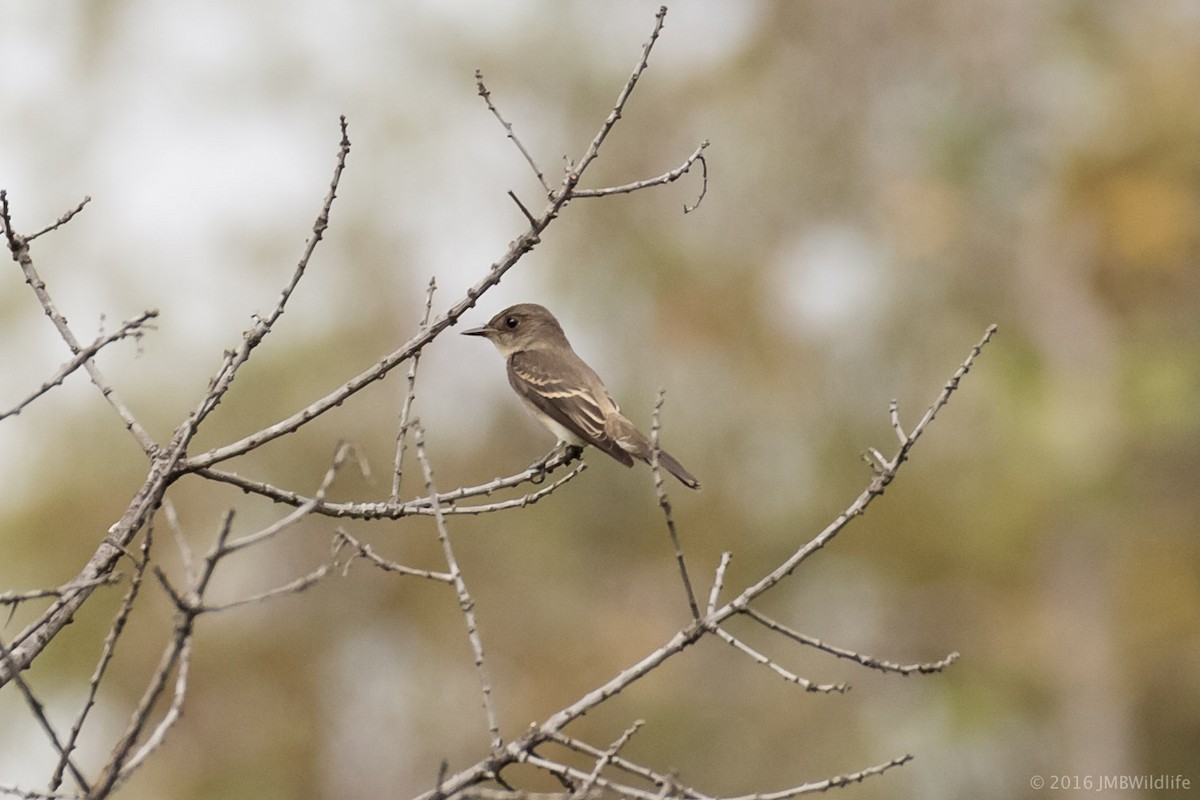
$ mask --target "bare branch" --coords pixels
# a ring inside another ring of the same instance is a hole
[[[162,503],[167,487],[187,470],[182,465],[184,455],[202,417],[212,409],[231,381],[237,364],[242,363],[269,327],[259,325],[249,331],[241,349],[228,357],[221,373],[213,381],[204,401],[176,430],[169,446],[161,449],[145,432],[106,382],[91,358],[84,364],[94,382],[125,422],[151,460],[150,469],[142,486],[132,499],[120,520],[110,527],[108,534],[74,582],[82,585],[111,572],[128,545],[150,516]],[[61,598],[21,632],[12,646],[9,661],[0,663],[0,687],[12,678],[11,665],[24,670],[70,620],[90,594],[90,588]],[[0,219],[3,223],[10,248],[47,313],[75,353],[80,349],[65,321],[54,306],[30,259],[27,242],[12,231],[6,194],[0,191]],[[331,203],[348,147],[343,118],[341,150],[326,206]],[[301,264],[306,264],[308,256],[327,225],[327,213],[322,213],[314,227],[314,237]],[[303,268],[299,267],[269,322],[279,315]]]
[[[162,501],[167,488],[183,455],[186,441],[178,435],[168,449],[154,457],[145,482],[133,497],[121,518],[109,528],[108,534],[76,578],[72,583],[82,588],[60,597],[36,620],[28,625],[16,638],[10,648],[10,660],[0,662],[0,687],[12,679],[11,664],[22,670],[48,645],[62,628],[72,620],[76,611],[87,600],[94,588],[92,582],[111,573],[122,556],[129,555],[125,549]]]
[[[400,503],[382,502],[337,503],[319,502],[314,498],[241,476],[236,473],[209,468],[196,471],[201,476],[236,486],[244,491],[261,495],[279,503],[306,508],[313,513],[331,517],[369,520],[378,519],[399,519],[406,516],[420,515],[433,516],[433,500],[426,496]],[[476,514],[531,505],[581,473],[587,466],[582,462],[557,481],[539,490],[516,499],[480,506],[457,506],[455,502],[472,497],[488,496],[497,491],[532,482],[570,461],[573,457],[566,453],[559,453],[546,463],[546,467],[531,467],[520,473],[481,484],[440,493],[436,499],[444,516],[460,514]]]

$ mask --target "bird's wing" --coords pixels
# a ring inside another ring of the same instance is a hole
[[[541,350],[529,350],[513,354],[508,360],[508,377],[513,388],[524,400],[585,442],[596,447],[627,466],[632,466],[634,460],[608,433],[606,422],[610,414],[620,413],[597,375],[575,355]]]

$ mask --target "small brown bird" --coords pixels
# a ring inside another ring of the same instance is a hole
[[[483,336],[491,341],[505,358],[510,385],[537,419],[558,438],[560,445],[581,447],[591,445],[631,468],[635,458],[650,464],[651,445],[648,439],[624,416],[599,377],[573,350],[557,320],[546,308],[535,304],[519,304],[503,310],[482,327],[463,331],[463,335]],[[658,463],[688,488],[699,489],[699,483],[672,455],[659,448]]]

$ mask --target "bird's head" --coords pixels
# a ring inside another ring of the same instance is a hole
[[[484,326],[463,331],[462,335],[482,336],[490,340],[505,357],[517,352],[555,346],[569,346],[563,330],[552,314],[541,305],[527,303],[512,306],[498,313]]]

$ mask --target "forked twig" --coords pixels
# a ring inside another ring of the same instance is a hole
[[[150,319],[157,317],[158,310],[148,310],[138,316],[126,321],[113,333],[100,336],[90,344],[80,349],[69,361],[65,363],[49,378],[12,408],[6,411],[0,411],[0,420],[17,414],[51,389],[62,384],[67,377],[86,363],[102,349],[108,345],[131,336],[139,338],[142,334],[142,329]]]
[[[834,693],[844,693],[850,688],[844,684],[819,684],[802,677],[786,669],[773,660],[748,645],[719,626],[714,626],[710,629],[721,639],[749,657],[756,662],[767,667],[785,680],[797,685],[809,692]]]
[[[36,296],[45,313],[73,354],[79,354],[86,349],[75,336],[66,319],[59,311],[32,260],[29,246],[30,238],[21,236],[13,229],[7,192],[0,189],[0,222],[3,226],[8,248],[20,266],[26,281]],[[82,364],[93,382],[147,455],[154,456],[158,450],[158,445],[137,420],[101,372],[92,358],[88,356]],[[74,217],[87,203],[87,199],[62,217],[59,221],[40,231],[38,235],[56,229]]]
[[[377,554],[369,544],[363,543],[340,528],[335,535],[334,544],[335,558],[343,546],[349,546],[355,551],[352,557],[362,557],[384,571],[394,572],[404,575],[424,578],[453,585],[454,579],[452,574],[409,567],[383,558]],[[350,561],[346,561],[343,569],[348,569]]]

